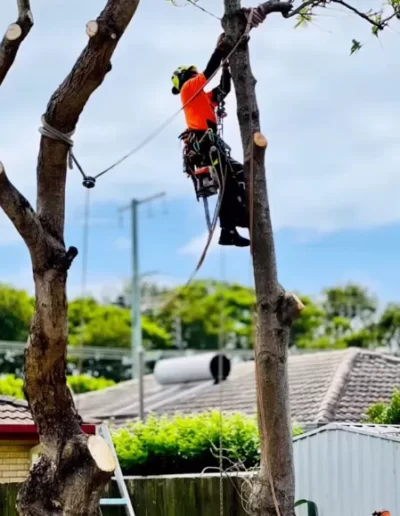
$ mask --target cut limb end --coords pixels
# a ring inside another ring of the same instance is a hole
[[[86,32],[87,34],[90,38],[95,36],[98,32],[98,25],[97,21],[91,20],[93,21],[89,21],[86,25]]]
[[[19,24],[15,23],[14,23],[9,26],[5,36],[9,41],[15,41],[19,39],[22,35],[22,29]]]
[[[112,452],[110,448],[104,439],[100,436],[90,436],[88,440],[88,448],[91,455],[97,466],[100,470],[104,472],[111,473],[115,471],[116,467],[116,461]]]
[[[255,132],[253,136],[254,143],[259,147],[261,147],[265,148],[268,146],[268,142],[266,138],[263,134],[259,132]]]
[[[289,326],[299,317],[301,312],[304,308],[304,304],[300,300],[294,293],[286,293],[282,295],[279,301],[277,314],[280,321],[284,326]]]
[[[287,293],[286,296],[288,298],[292,298],[296,305],[298,312],[301,312],[305,307],[305,306],[301,301],[296,294],[292,293]]]

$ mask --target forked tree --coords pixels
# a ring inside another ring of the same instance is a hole
[[[115,463],[109,447],[101,437],[89,437],[81,431],[81,422],[66,382],[67,311],[66,288],[68,270],[77,254],[76,247],[66,248],[64,238],[65,196],[68,144],[53,138],[42,135],[37,164],[37,202],[36,211],[8,179],[4,166],[0,164],[0,205],[24,240],[30,252],[35,288],[35,311],[25,352],[25,377],[24,390],[39,433],[42,453],[20,491],[17,502],[17,511],[24,516],[93,516],[99,514],[99,499],[115,468]],[[71,134],[75,129],[80,115],[93,92],[101,85],[106,75],[111,69],[111,58],[123,34],[135,13],[139,0],[109,0],[97,20],[87,23],[89,41],[71,71],[49,101],[44,117],[49,126],[65,134]],[[16,22],[9,27],[0,45],[0,83],[4,80],[15,59],[19,48],[34,24],[29,0],[17,0],[19,16]]]
[[[252,516],[295,516],[294,503],[295,489],[289,397],[287,358],[291,325],[300,314],[303,306],[296,296],[286,293],[278,281],[273,232],[267,192],[265,165],[266,138],[261,134],[260,119],[255,90],[256,82],[251,69],[248,41],[247,37],[230,58],[230,65],[237,103],[237,114],[244,154],[245,172],[249,194],[250,226],[257,309],[257,320],[255,346],[255,361],[259,428],[261,447],[261,469],[250,498],[250,508]],[[241,8],[241,0],[224,0],[225,12],[222,23],[232,47],[245,32],[250,20],[251,26],[257,26],[272,13],[279,13],[285,18],[297,17],[297,25],[309,22],[317,10],[335,4],[347,9],[371,24],[372,32],[376,37],[393,19],[400,18],[400,0],[383,0],[382,10],[367,9],[375,2],[367,0],[347,2],[340,0],[308,0],[303,2],[271,0],[259,5],[253,12]],[[350,48],[350,54],[360,50],[362,44],[353,38]]]
[[[69,144],[58,139],[53,132],[42,135],[37,164],[37,202],[36,211],[8,179],[4,166],[0,163],[0,205],[27,245],[31,258],[35,289],[35,310],[25,354],[25,393],[39,433],[42,451],[40,459],[32,469],[18,496],[17,509],[21,516],[94,516],[99,514],[99,499],[114,470],[115,464],[109,448],[100,437],[89,437],[81,431],[81,421],[66,383],[67,310],[66,287],[68,271],[78,251],[75,247],[66,247],[64,239],[65,191]],[[252,219],[252,249],[257,302],[257,333],[255,354],[260,432],[262,448],[261,472],[252,497],[252,511],[255,516],[294,516],[294,479],[288,394],[287,351],[291,324],[303,307],[295,296],[286,294],[278,282],[272,228],[266,186],[264,158],[267,143],[261,132],[255,90],[255,81],[250,68],[248,41],[242,37],[248,22],[249,11],[241,9],[240,0],[226,0],[223,26],[232,45],[242,40],[230,60],[237,101],[239,122],[243,145]],[[102,13],[87,25],[88,43],[71,71],[49,101],[44,117],[46,125],[66,135],[71,135],[90,96],[102,83],[111,66],[111,57],[136,10],[139,0],[108,0]],[[252,13],[254,27],[271,13],[276,12],[287,18],[298,15],[300,22],[309,19],[314,9],[336,3],[348,8],[371,23],[376,34],[399,12],[399,0],[389,0],[387,16],[379,12],[362,12],[341,0],[309,0],[298,6],[291,2],[269,0]],[[0,45],[0,85],[12,66],[22,42],[29,34],[33,21],[29,0],[17,0],[19,16],[16,22],[9,27]],[[360,49],[360,43],[353,41],[352,51]]]

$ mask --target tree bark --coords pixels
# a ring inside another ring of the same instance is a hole
[[[255,90],[256,82],[251,70],[248,45],[244,40],[229,60],[237,99],[237,113],[244,152],[245,172],[249,197],[250,218],[253,222],[252,235],[252,252],[257,308],[257,322],[255,354],[259,425],[261,445],[261,465],[259,477],[254,486],[250,502],[253,516],[294,516],[294,498],[295,490],[288,380],[287,359],[291,323],[298,315],[302,308],[301,302],[294,296],[286,293],[278,282],[273,232],[267,190],[264,159],[267,141],[260,133],[260,119]],[[225,13],[222,23],[231,44],[235,44],[246,30],[246,20],[244,12],[240,7],[240,0],[225,0]],[[278,11],[286,16],[290,10],[291,2],[265,2],[265,13]]]
[[[94,516],[99,514],[99,499],[115,468],[115,461],[105,441],[100,437],[85,435],[81,429],[81,419],[76,411],[71,393],[66,384],[67,308],[66,289],[67,273],[78,251],[75,247],[66,248],[64,241],[65,195],[68,144],[42,136],[37,167],[37,208],[35,212],[26,199],[16,190],[7,177],[4,166],[0,163],[0,205],[25,241],[31,256],[35,289],[35,310],[25,354],[25,392],[40,438],[42,456],[31,471],[18,496],[17,509],[20,516]],[[70,73],[50,99],[45,115],[46,123],[63,133],[74,131],[80,115],[91,95],[102,83],[111,66],[110,60],[118,43],[136,10],[139,0],[109,0],[97,20],[87,23],[89,41]],[[20,12],[19,25],[8,31],[0,46],[0,83],[5,77],[16,57],[20,42],[28,34],[32,20],[28,0],[17,0]]]

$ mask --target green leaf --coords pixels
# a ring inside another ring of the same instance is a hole
[[[354,39],[353,38],[352,43],[350,54],[351,55],[360,50],[362,46],[360,42]]]
[[[311,22],[312,17],[311,14],[311,10],[307,7],[302,9],[297,17],[297,23],[295,24],[295,28],[306,25],[307,23]]]
[[[379,33],[379,31],[383,30],[383,27],[381,26],[375,26],[375,24],[372,28],[372,34],[377,37],[378,37]],[[377,24],[381,24],[382,22],[382,15],[380,14],[375,15],[377,16],[372,17],[372,18]]]

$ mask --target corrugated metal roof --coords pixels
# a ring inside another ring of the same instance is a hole
[[[322,432],[339,431],[359,434],[367,436],[393,440],[393,441],[400,442],[400,425],[384,425],[366,424],[344,423],[330,423],[307,432],[294,438],[294,442],[298,440],[310,438]]]
[[[374,425],[330,424],[319,429],[294,439],[293,446],[296,481],[296,499],[306,499],[314,501],[317,505],[320,516],[338,516],[342,515],[369,516],[376,510],[385,509],[390,511],[393,516],[400,514],[400,492],[398,488],[399,480],[400,448],[399,425]],[[296,515],[306,516],[306,512],[300,507]]]

